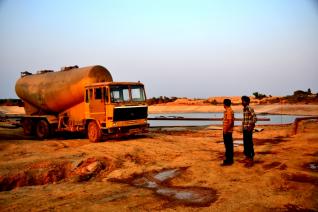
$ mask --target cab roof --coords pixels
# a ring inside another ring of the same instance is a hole
[[[136,85],[143,86],[145,85],[139,82],[101,82],[99,83],[94,83],[86,85],[85,84],[85,88],[94,87],[110,86],[113,85],[117,86],[122,85]]]

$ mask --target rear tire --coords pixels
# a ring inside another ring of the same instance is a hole
[[[45,120],[41,120],[37,122],[36,127],[36,134],[39,139],[45,139],[49,137],[50,133],[50,128],[49,123]]]
[[[35,128],[34,123],[31,119],[27,118],[24,119],[23,120],[22,118],[21,123],[23,130],[24,135],[29,136],[34,135],[35,133]]]
[[[91,121],[88,125],[88,130],[87,132],[89,141],[94,143],[99,142],[100,142],[102,137],[102,133],[99,127],[95,121]]]

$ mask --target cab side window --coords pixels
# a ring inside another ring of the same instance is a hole
[[[89,89],[89,100],[90,102],[93,98],[93,89]]]
[[[90,90],[86,89],[85,98],[85,102],[88,103],[89,101],[89,91]]]
[[[95,100],[101,100],[102,98],[102,92],[101,88],[96,88],[95,91]]]
[[[103,94],[105,102],[108,103],[108,89],[105,87],[103,87]]]

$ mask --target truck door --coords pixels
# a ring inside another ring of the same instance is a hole
[[[88,98],[89,104],[89,115],[90,117],[100,121],[103,122],[107,121],[106,120],[105,101],[105,96],[103,92],[105,92],[105,88],[103,87],[99,87],[95,88],[89,88],[87,89],[89,100]]]

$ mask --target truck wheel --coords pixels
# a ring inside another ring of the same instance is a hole
[[[96,122],[95,121],[91,121],[88,125],[88,138],[90,142],[94,142],[95,143],[101,141],[102,134],[100,129]]]
[[[35,131],[35,129],[34,122],[30,119],[26,119],[28,118],[21,120],[21,124],[23,129],[24,135],[31,136],[29,135],[34,135]]]
[[[50,131],[50,127],[47,121],[45,120],[39,120],[41,121],[37,122],[36,129],[36,134],[39,139],[45,139],[49,137]]]

